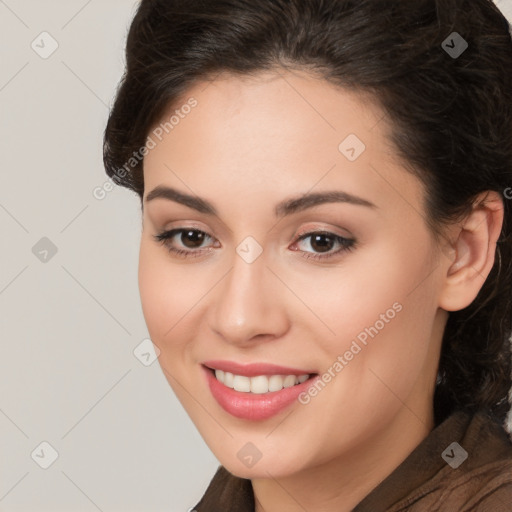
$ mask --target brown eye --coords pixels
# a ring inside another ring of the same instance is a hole
[[[295,244],[300,245],[305,239],[310,239],[309,246],[313,251],[313,252],[302,249],[300,249],[303,253],[303,257],[307,259],[311,258],[320,260],[324,259],[333,258],[340,255],[344,252],[354,249],[356,241],[352,239],[345,238],[330,232],[310,232],[301,236]],[[331,250],[337,245],[341,247],[334,251]]]
[[[319,252],[327,252],[332,249],[333,245],[334,245],[335,241],[334,237],[324,234],[316,234],[310,236],[311,240],[310,243],[311,247]]]
[[[205,232],[196,229],[186,228],[176,228],[153,236],[156,241],[164,245],[169,252],[177,256],[184,257],[200,256],[206,252],[211,250],[211,247],[203,247],[203,242],[207,239],[213,238]],[[177,247],[175,244],[178,242]]]
[[[201,246],[205,238],[206,233],[196,230],[183,230],[181,233],[180,240],[182,244],[186,247],[191,249],[195,249]]]

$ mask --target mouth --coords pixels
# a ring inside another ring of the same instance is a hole
[[[266,364],[253,364],[244,366],[230,362],[209,362],[202,365],[210,391],[220,406],[227,412],[235,417],[249,420],[261,420],[269,418],[281,412],[293,404],[302,392],[315,382],[318,373]]]
[[[243,375],[238,375],[218,369],[212,369],[208,368],[215,378],[225,386],[236,391],[240,392],[256,394],[266,394],[281,391],[282,389],[291,387],[303,383],[315,374],[304,374],[298,375],[290,374],[284,375],[280,374],[270,375],[260,375],[251,377]]]

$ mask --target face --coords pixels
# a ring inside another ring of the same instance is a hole
[[[169,383],[213,453],[230,472],[245,477],[285,476],[335,461],[362,460],[365,453],[388,449],[390,443],[406,443],[421,431],[423,437],[432,426],[432,399],[444,321],[436,300],[441,284],[439,253],[425,222],[423,186],[398,161],[387,139],[389,126],[383,112],[367,98],[300,72],[266,73],[250,79],[225,74],[190,88],[166,119],[179,109],[179,122],[151,139],[156,143],[144,158],[143,230],[140,249],[139,283],[143,312],[151,339],[160,351],[159,362]],[[170,187],[182,195],[163,193],[149,195],[158,187]],[[194,108],[181,108],[192,97]],[[195,205],[182,199],[188,195],[197,200]]]

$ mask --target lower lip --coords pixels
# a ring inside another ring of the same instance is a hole
[[[312,385],[318,376],[315,376],[302,383],[278,391],[261,394],[255,394],[247,392],[240,392],[230,388],[218,381],[211,370],[203,366],[203,367],[209,387],[213,396],[224,410],[235,417],[254,421],[267,419],[278,414],[292,404],[298,397],[301,393],[306,391],[309,386]]]

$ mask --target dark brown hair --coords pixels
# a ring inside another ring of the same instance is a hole
[[[391,141],[408,168],[425,185],[426,221],[437,238],[443,225],[464,218],[478,194],[491,189],[502,194],[512,186],[512,44],[508,22],[490,0],[188,0],[142,0],[129,30],[126,48],[126,67],[104,135],[104,161],[106,172],[115,182],[136,192],[143,201],[144,188],[142,160],[127,171],[126,163],[146,142],[149,132],[187,88],[222,71],[248,75],[275,69],[300,69],[312,71],[333,84],[371,94],[383,108],[392,123]],[[486,408],[503,422],[509,407],[507,396],[511,383],[510,341],[512,317],[512,202],[505,199],[505,216],[494,265],[477,298],[466,309],[450,313],[444,336],[434,403],[437,424],[455,409]],[[443,41],[454,47],[452,32],[457,32],[469,45],[460,56],[450,55]]]

